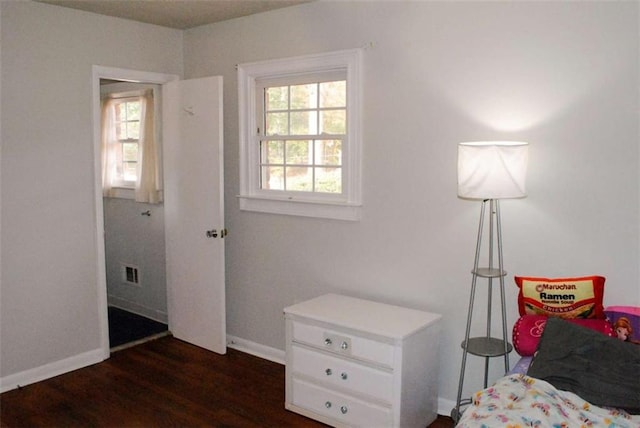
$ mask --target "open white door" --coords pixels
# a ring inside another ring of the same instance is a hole
[[[169,82],[163,86],[163,137],[167,291],[169,328],[174,337],[221,354],[226,353],[226,328],[224,250],[223,161],[223,98],[222,77],[215,77]]]

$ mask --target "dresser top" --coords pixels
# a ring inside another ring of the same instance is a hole
[[[285,314],[298,316],[322,322],[340,325],[344,327],[367,332],[395,339],[402,339],[440,320],[442,315],[402,307],[335,294],[328,294],[284,308]]]

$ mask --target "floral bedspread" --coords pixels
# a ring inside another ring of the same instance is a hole
[[[500,379],[492,387],[479,391],[472,397],[473,401],[464,412],[457,426],[461,428],[468,427],[505,427],[516,428],[527,427],[572,428],[576,427],[640,428],[640,416],[628,414],[622,410],[598,407],[587,402],[574,393],[558,390],[547,382],[520,374],[514,374]]]

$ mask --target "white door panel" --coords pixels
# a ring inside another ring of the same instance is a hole
[[[163,86],[163,136],[167,288],[169,327],[174,337],[221,354],[226,352],[224,245],[223,174],[223,136],[222,77],[211,77],[171,82]],[[206,233],[215,229],[216,233]]]

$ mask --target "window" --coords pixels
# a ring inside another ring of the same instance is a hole
[[[156,123],[154,119],[155,99],[153,89],[141,89],[123,93],[107,92],[102,103],[101,131],[102,135],[102,178],[103,196],[108,197],[120,197],[134,199],[138,202],[157,204],[162,202],[162,174],[159,160],[159,148],[155,141]]]
[[[244,210],[351,220],[359,220],[361,207],[360,150],[360,50],[354,50],[281,60],[239,65],[241,176],[240,208]]]
[[[258,133],[260,140],[260,188],[266,190],[342,194],[342,148],[346,132],[346,80],[318,82],[316,77],[311,83],[290,85],[260,86],[258,93],[260,105],[264,106],[264,112],[260,116],[261,125]]]
[[[140,104],[139,97],[133,98],[116,99],[114,103],[115,111],[115,116],[114,121],[116,140],[111,144],[119,145],[115,151],[116,157],[116,176],[113,183],[122,187],[135,188],[138,177],[138,162],[140,127]]]

